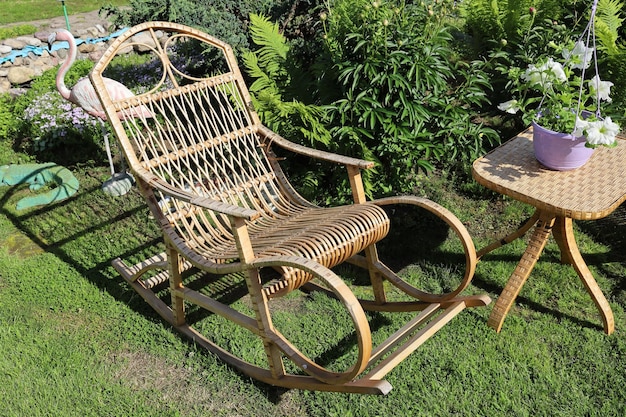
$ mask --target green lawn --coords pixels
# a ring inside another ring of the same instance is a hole
[[[103,151],[88,155],[74,155],[64,162],[81,181],[81,189],[73,198],[52,206],[21,212],[14,211],[15,201],[29,193],[28,188],[0,187],[0,415],[7,416],[359,416],[626,416],[626,279],[626,222],[623,208],[603,221],[576,223],[576,233],[582,253],[612,305],[616,320],[616,334],[605,336],[597,311],[571,267],[558,264],[558,246],[551,241],[499,334],[485,325],[492,306],[466,310],[387,376],[394,389],[384,397],[277,389],[244,377],[177,334],[126,285],[109,263],[117,256],[134,261],[163,249],[157,229],[136,190],[118,199],[104,195],[99,186],[109,175]],[[454,211],[467,225],[479,247],[518,225],[530,212],[529,207],[479,191],[479,186],[466,187],[463,193],[451,186],[451,179],[432,177],[420,192]],[[322,296],[295,296],[277,306],[277,319],[283,333],[297,335],[306,350],[337,358],[336,349],[349,349],[342,340],[351,332],[335,303]],[[495,299],[525,249],[523,240],[494,251],[480,263],[470,292],[487,292]],[[252,361],[263,357],[262,350],[250,335],[210,315],[198,324],[212,336]],[[378,338],[400,326],[403,321],[389,314],[372,315]],[[0,141],[0,165],[25,160]],[[246,298],[232,302],[235,308],[246,309]],[[295,318],[303,318],[307,324],[304,332]]]
[[[0,0],[0,25],[19,22],[27,22],[35,20],[41,20],[64,15],[62,4],[59,0]],[[65,6],[68,14],[74,14],[98,10],[105,5],[111,4],[117,6],[124,6],[128,4],[128,0],[97,0],[93,1],[81,0],[65,0]]]

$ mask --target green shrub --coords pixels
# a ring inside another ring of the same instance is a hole
[[[484,152],[485,146],[498,141],[496,132],[476,122],[475,118],[485,104],[489,81],[485,73],[464,61],[455,53],[450,27],[445,23],[452,7],[452,1],[439,1],[405,5],[390,1],[348,0],[331,1],[325,23],[327,51],[335,73],[335,90],[341,94],[329,107],[339,152],[377,160],[379,165],[375,183],[372,177],[371,192],[381,194],[412,191],[420,170],[430,171],[437,165],[450,167],[471,161]]]
[[[473,44],[477,51],[482,52],[491,48],[502,40],[515,44],[519,43],[536,21],[548,20],[552,22],[560,22],[567,17],[569,22],[586,7],[586,3],[567,0],[466,0],[460,3],[461,14],[465,20],[465,30],[472,38]],[[531,8],[535,12],[530,12]]]
[[[321,147],[328,149],[332,139],[329,131],[324,123],[326,110],[321,106],[310,103],[311,98],[306,92],[311,90],[313,82],[302,69],[302,65],[296,65],[297,59],[292,54],[293,48],[288,44],[287,39],[279,31],[278,25],[271,22],[268,18],[251,14],[250,32],[253,43],[260,47],[255,52],[247,51],[242,54],[242,61],[248,74],[255,81],[249,86],[254,106],[264,124],[281,135],[297,143],[316,148]],[[301,184],[299,191],[308,198],[317,201],[333,199],[344,199],[348,197],[347,183],[341,186],[341,180],[334,182],[328,179],[331,173],[335,173],[336,167],[314,168],[300,161],[297,155],[291,155],[287,163],[287,168],[294,183]],[[320,194],[320,189],[332,191],[327,195]],[[334,187],[326,187],[327,183],[333,183]],[[342,179],[347,178],[344,171]]]
[[[102,9],[108,14],[113,16],[116,23],[125,26],[130,26],[149,21],[166,21],[179,23],[200,29],[228,43],[236,50],[248,48],[247,27],[248,16],[252,13],[261,13],[268,14],[274,1],[268,0],[182,0],[178,1],[160,0],[130,0],[130,7],[120,8],[109,6]]]
[[[12,134],[18,129],[18,120],[14,117],[13,112],[13,100],[8,93],[0,94],[0,140],[4,140],[9,139]]]
[[[486,102],[485,91],[490,86],[483,72],[463,61],[454,53],[452,36],[444,23],[448,2],[440,2],[427,6],[398,6],[391,2],[359,0],[338,0],[328,4],[331,8],[321,16],[325,31],[318,34],[325,39],[314,61],[303,65],[298,59],[308,55],[293,51],[295,42],[290,43],[278,33],[278,27],[257,29],[259,21],[253,18],[251,28],[253,39],[260,48],[253,53],[243,55],[248,72],[256,81],[250,86],[255,98],[255,104],[264,122],[294,141],[306,141],[309,146],[324,147],[336,152],[378,162],[377,168],[363,173],[368,196],[410,191],[417,185],[419,170],[431,170],[436,165],[449,167],[467,163],[483,153],[486,146],[498,141],[495,131],[476,122],[475,117]],[[289,172],[298,171],[303,183],[325,189],[346,190],[345,173],[339,169],[327,169],[314,172],[293,164]],[[254,34],[264,33],[262,40]]]
[[[24,35],[29,35],[35,33],[37,29],[35,26],[28,24],[23,25],[19,25],[11,27],[0,28],[0,41],[6,39],[12,38]]]

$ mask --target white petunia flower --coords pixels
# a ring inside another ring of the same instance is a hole
[[[619,132],[619,126],[612,121],[610,117],[606,117],[604,120],[600,120],[589,123],[585,130],[588,143],[594,146],[603,145],[611,145],[614,143],[616,136]]]
[[[575,69],[585,69],[589,67],[594,52],[594,48],[587,48],[582,41],[577,41],[572,51],[565,49],[563,50],[562,55],[570,66]]]
[[[573,134],[575,137],[579,137],[584,135],[584,131],[588,128],[590,122],[587,121],[579,118],[577,116],[575,124],[575,128]]]
[[[512,114],[516,114],[520,109],[518,105],[518,101],[514,99],[502,103],[497,106],[499,110]]]
[[[612,99],[610,97],[610,89],[614,84],[609,81],[601,81],[597,74],[595,77],[588,81],[590,90],[595,96],[599,97],[600,100],[604,100],[611,103]]]
[[[550,87],[555,82],[563,83],[567,81],[567,77],[561,64],[555,61],[550,57],[547,62],[538,67],[531,64],[522,76],[523,79],[528,82],[530,86],[538,85],[545,89]]]

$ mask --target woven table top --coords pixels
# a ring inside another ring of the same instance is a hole
[[[532,128],[529,128],[473,163],[472,173],[475,180],[485,187],[559,216],[568,217],[579,220],[590,220],[605,217],[615,210],[626,198],[626,138],[620,135],[618,147],[612,148],[598,147],[588,162],[583,167],[568,171],[556,171],[545,168],[535,159],[532,141]]]

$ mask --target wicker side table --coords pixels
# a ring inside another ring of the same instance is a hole
[[[615,149],[598,148],[588,163],[582,167],[571,171],[553,171],[544,167],[535,159],[532,144],[532,129],[528,129],[474,162],[472,173],[475,180],[482,185],[497,192],[533,206],[537,209],[532,217],[518,230],[482,249],[478,253],[479,258],[493,250],[522,236],[534,226],[527,248],[494,306],[487,324],[499,332],[508,313],[521,289],[530,275],[551,234],[553,234],[560,249],[562,262],[572,264],[602,316],[605,333],[610,334],[614,331],[614,320],[611,308],[579,252],[574,236],[572,220],[594,220],[610,215],[626,198],[626,176],[622,175],[626,162],[626,138],[619,137],[620,143]]]

